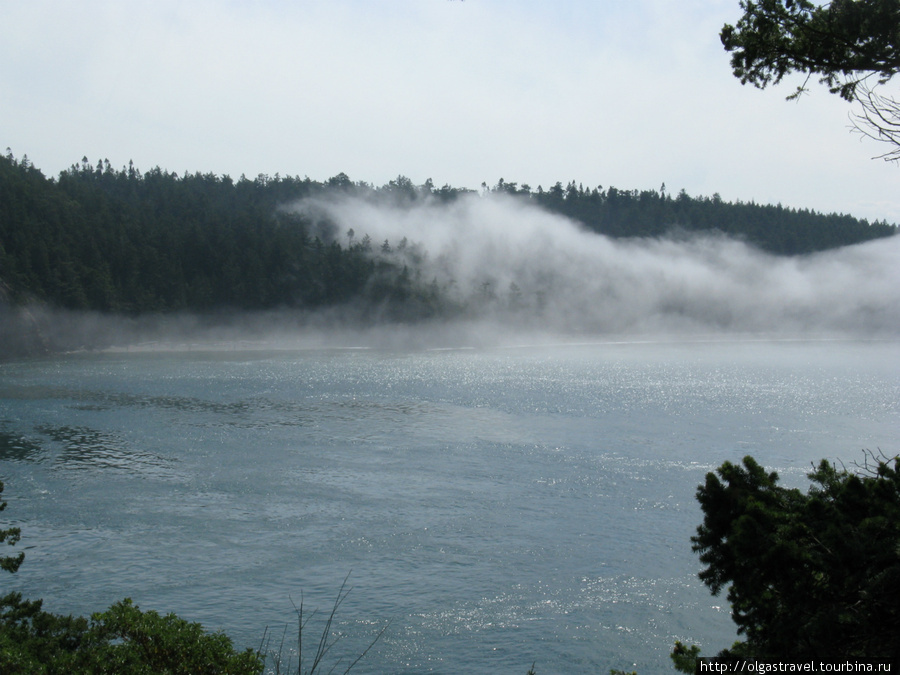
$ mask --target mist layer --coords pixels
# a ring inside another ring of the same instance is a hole
[[[394,262],[404,257],[423,281],[434,284],[470,309],[470,316],[558,332],[631,333],[753,333],[811,335],[894,336],[900,334],[900,238],[892,237],[811,255],[792,257],[775,256],[720,234],[688,235],[675,232],[661,239],[612,239],[589,231],[570,220],[502,195],[481,196],[471,195],[446,204],[433,200],[393,206],[355,198],[297,203],[291,209],[317,221],[329,223],[333,236],[371,240],[372,255],[390,257]]]

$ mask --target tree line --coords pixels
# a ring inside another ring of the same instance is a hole
[[[896,226],[881,220],[873,223],[844,214],[822,214],[809,209],[794,209],[776,205],[761,205],[754,202],[725,202],[717,193],[710,197],[692,197],[682,190],[672,197],[663,184],[659,190],[620,190],[614,187],[599,186],[589,189],[571,180],[565,187],[559,181],[547,191],[539,187],[534,191],[527,185],[521,186],[501,180],[492,190],[524,196],[547,210],[561,214],[580,222],[593,231],[611,237],[660,237],[681,229],[687,232],[718,231],[747,242],[770,253],[793,256],[844,246],[896,233]]]
[[[451,202],[476,191],[448,186],[437,188],[430,181],[418,186],[403,175],[381,187],[351,180],[343,173],[322,182],[307,178],[260,175],[252,179],[197,173],[180,175],[157,168],[142,173],[131,164],[117,171],[106,161],[76,163],[55,178],[48,178],[25,157],[17,160],[9,150],[0,160],[0,292],[12,305],[34,300],[56,307],[134,315],[157,312],[298,308],[311,310],[353,304],[369,315],[395,320],[413,320],[464,311],[431,279],[425,278],[418,263],[427,252],[417,251],[414,242],[373,242],[363,233],[342,233],[282,207],[305,198],[345,195],[403,206],[427,200]],[[557,183],[546,190],[501,180],[494,186],[483,185],[481,195],[505,194],[578,221],[592,231],[612,237],[659,237],[678,229],[689,232],[719,230],[775,254],[798,255],[896,234],[896,225],[841,215],[724,200],[656,190],[631,191]]]

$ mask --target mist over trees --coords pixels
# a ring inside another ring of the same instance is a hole
[[[436,279],[425,264],[429,254],[413,234],[396,240],[373,241],[362,224],[346,230],[315,204],[349,198],[402,210],[425,204],[452,205],[462,199],[489,199],[497,195],[572,219],[588,230],[617,239],[683,236],[687,233],[720,232],[777,255],[796,256],[896,234],[896,225],[769,205],[725,202],[718,197],[692,197],[682,191],[673,196],[664,188],[638,191],[557,183],[547,189],[500,180],[493,186],[482,185],[481,192],[448,186],[435,187],[430,180],[418,187],[403,175],[379,188],[340,174],[322,182],[307,178],[261,175],[252,179],[196,173],[180,175],[157,168],[142,173],[131,164],[117,171],[106,161],[90,162],[85,158],[55,178],[48,178],[25,157],[17,159],[9,152],[0,159],[0,310],[9,319],[16,308],[31,303],[77,311],[88,310],[133,317],[154,313],[292,309],[315,311],[352,306],[359,321],[409,321],[460,316],[482,309],[502,292],[508,310],[520,299],[513,284],[501,289],[487,283],[463,296],[452,279]],[[7,333],[14,321],[3,321]],[[291,208],[301,202],[308,208]]]

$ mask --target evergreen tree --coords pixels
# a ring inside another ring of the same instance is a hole
[[[727,587],[732,616],[743,639],[722,654],[773,661],[789,659],[798,662],[816,660],[835,662],[855,658],[888,658],[900,663],[900,518],[900,459],[867,456],[868,462],[855,474],[823,461],[809,475],[812,485],[807,494],[779,486],[777,473],[766,471],[750,456],[739,465],[726,462],[714,473],[709,473],[696,495],[705,516],[691,542],[706,567],[699,576],[715,595]]]
[[[412,242],[373,246],[363,224],[349,238],[326,219],[284,211],[282,206],[308,198],[353,198],[402,209],[429,199],[444,204],[473,192],[446,186],[436,190],[430,180],[418,187],[401,175],[381,189],[353,182],[343,173],[326,181],[262,175],[252,180],[198,173],[179,175],[156,168],[141,174],[132,163],[117,172],[105,159],[93,165],[86,157],[52,180],[47,178],[25,158],[17,161],[10,151],[0,159],[0,279],[10,306],[34,300],[58,307],[132,315],[150,312],[301,309],[350,304],[369,307],[369,313],[415,320],[459,309],[448,297],[434,298],[444,290],[422,271],[428,254]],[[595,232],[614,237],[658,237],[672,230],[705,231],[716,229],[774,253],[795,255],[892,235],[897,227],[844,216],[688,196],[683,190],[674,199],[667,191],[587,188],[573,180],[545,191],[502,179],[491,189],[579,221]]]
[[[900,160],[900,104],[894,98],[878,93],[877,88],[890,80],[900,70],[900,2],[896,0],[835,0],[825,3],[814,3],[807,0],[741,0],[740,4],[743,14],[736,25],[725,24],[720,35],[724,48],[732,54],[731,63],[734,74],[743,83],[750,83],[760,88],[779,83],[786,75],[796,72],[806,74],[807,78],[789,98],[795,98],[805,91],[809,77],[816,76],[834,93],[849,101],[861,101],[864,112],[856,117],[856,128],[867,136],[887,143],[892,147],[883,157],[890,160]]]
[[[0,569],[8,572],[15,573],[21,565],[24,559],[24,552],[21,552],[16,555],[4,556],[0,556]],[[20,528],[14,527],[0,529],[0,543],[4,542],[12,547],[20,540],[21,532]],[[0,501],[0,512],[6,509],[7,505],[6,501]],[[4,485],[0,480],[0,498],[2,496]]]

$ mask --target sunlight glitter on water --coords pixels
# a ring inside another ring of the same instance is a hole
[[[688,539],[701,518],[693,493],[707,471],[749,453],[780,472],[785,482],[802,487],[811,462],[823,457],[856,458],[859,447],[897,448],[900,435],[900,353],[896,344],[629,345],[432,352],[325,352],[236,354],[88,355],[0,366],[0,455],[10,516],[22,527],[28,560],[13,581],[27,596],[46,597],[55,611],[90,613],[128,595],[148,610],[171,611],[229,633],[239,645],[256,646],[265,627],[292,623],[291,599],[303,592],[310,605],[325,609],[348,571],[354,588],[339,617],[339,629],[365,639],[389,618],[392,626],[358,672],[525,672],[534,660],[540,673],[593,673],[625,667],[647,672],[670,669],[667,653],[676,638],[715,650],[735,639],[725,606],[702,587]]]

